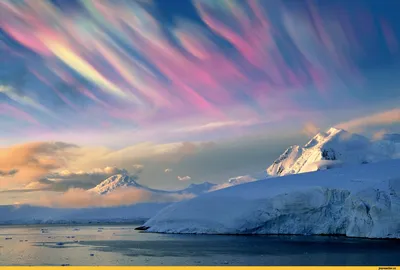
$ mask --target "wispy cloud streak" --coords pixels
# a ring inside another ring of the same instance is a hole
[[[17,1],[5,0],[0,3],[0,28],[9,39],[20,46],[3,45],[10,51],[23,57],[8,55],[10,61],[23,58],[35,85],[24,84],[23,90],[34,94],[20,98],[11,92],[3,93],[20,105],[23,111],[29,107],[48,114],[57,114],[62,112],[51,112],[50,104],[55,96],[62,101],[60,106],[68,107],[71,118],[82,125],[81,115],[85,114],[85,123],[93,129],[101,128],[100,122],[116,123],[145,128],[151,125],[200,116],[216,122],[236,121],[232,108],[243,108],[247,113],[243,118],[264,118],[274,110],[266,104],[275,96],[293,94],[315,90],[327,91],[331,83],[358,77],[361,73],[356,63],[368,36],[363,30],[376,19],[360,3],[360,12],[355,14],[343,7],[331,4],[329,12],[315,1],[302,1],[297,6],[280,1],[193,0],[193,6],[201,20],[175,17],[173,23],[165,22],[160,15],[156,1],[109,1],[82,0],[67,9],[69,3],[61,3],[62,8],[51,1]],[[396,52],[398,47],[396,34],[390,22],[377,17],[380,23],[378,27],[368,27],[378,37],[378,31],[391,54]],[[47,123],[45,118],[36,115],[26,116],[12,108],[12,115],[25,121]],[[284,103],[302,107],[297,101],[288,99]],[[60,80],[66,89],[58,89],[57,84]],[[44,85],[53,92],[43,93]],[[353,20],[352,16],[363,19],[358,23]],[[4,111],[4,101],[0,99]],[[88,100],[81,103],[76,100]]]

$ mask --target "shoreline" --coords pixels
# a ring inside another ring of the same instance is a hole
[[[280,236],[285,237],[285,236],[289,237],[293,236],[314,237],[312,236],[325,237],[333,237],[353,239],[377,240],[394,241],[400,241],[400,238],[388,238],[366,237],[348,236],[344,234],[306,234],[308,235],[302,234],[257,234],[235,233],[187,233],[159,232],[155,232],[147,231],[150,227],[146,229],[142,229],[143,225],[138,227],[134,229],[137,230],[142,233],[166,234],[169,235],[199,235],[204,236],[208,235],[213,236],[253,236],[257,237],[258,236]]]
[[[306,235],[302,234],[257,234],[235,233],[226,233],[222,234],[212,233],[177,233],[155,232],[151,232],[146,230],[150,228],[143,228],[142,230],[143,225],[137,226],[143,222],[127,221],[125,222],[116,222],[82,223],[53,223],[31,224],[0,224],[0,228],[21,227],[74,227],[78,226],[83,227],[95,226],[99,226],[103,225],[110,226],[131,225],[136,227],[132,228],[140,233],[156,234],[175,235],[185,235],[214,236],[230,236],[247,237],[251,236],[256,237],[266,237],[270,236],[285,237],[317,237],[336,238],[340,238],[360,240],[395,241],[400,241],[400,238],[375,238],[348,236],[344,234],[310,234]]]
[[[138,225],[143,223],[140,221],[128,221],[124,222],[122,221],[120,222],[106,222],[78,223],[30,223],[32,224],[27,223],[23,223],[5,224],[0,224],[0,228],[9,227],[44,227],[48,226],[55,227],[64,227],[69,226],[67,227],[82,226],[89,226],[106,225],[110,226],[127,225]]]

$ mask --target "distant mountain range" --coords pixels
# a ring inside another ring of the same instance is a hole
[[[181,190],[173,191],[169,191],[153,189],[142,185],[136,182],[136,178],[128,175],[129,174],[118,174],[110,177],[105,180],[99,184],[95,187],[89,190],[90,192],[94,192],[102,195],[107,194],[119,188],[129,187],[133,187],[139,189],[155,193],[170,194],[179,194],[177,195],[188,194],[199,195],[212,189],[218,185],[209,182],[205,182],[200,184],[191,184],[186,188]]]
[[[155,193],[170,194],[191,194],[196,196],[211,191],[270,177],[282,176],[290,174],[296,174],[333,168],[347,165],[371,163],[388,159],[400,158],[400,134],[383,134],[379,140],[371,140],[364,136],[348,132],[342,129],[332,127],[325,132],[321,132],[315,135],[307,144],[302,147],[298,145],[291,146],[277,159],[267,168],[266,172],[230,178],[226,183],[218,184],[207,182],[196,184],[191,184],[185,189],[174,191],[169,191],[153,189],[142,185],[136,182],[136,178],[125,174],[119,174],[111,176],[89,191],[101,194],[107,194],[118,188],[131,187],[144,190]]]

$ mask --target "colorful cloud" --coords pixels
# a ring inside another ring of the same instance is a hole
[[[390,54],[395,55],[397,51],[397,30],[390,19],[372,13],[368,6],[362,3],[354,4],[360,11],[354,13],[353,5],[341,5],[329,4],[329,9],[315,1],[305,1],[295,5],[285,1],[267,1],[195,0],[190,4],[198,15],[197,19],[175,15],[173,23],[163,21],[157,1],[106,1],[82,0],[73,5],[66,2],[57,5],[51,1],[17,1],[5,0],[0,2],[1,32],[5,40],[1,46],[9,52],[4,58],[7,63],[20,63],[28,71],[29,83],[19,84],[18,93],[14,91],[17,78],[0,92],[0,113],[16,122],[21,121],[39,125],[42,132],[58,130],[61,134],[65,127],[65,114],[72,120],[68,128],[98,130],[106,125],[114,128],[128,126],[142,130],[154,125],[182,122],[181,130],[194,131],[190,122],[195,116],[210,119],[208,123],[201,124],[207,129],[217,123],[232,123],[236,121],[261,121],[272,114],[281,114],[275,111],[274,106],[300,111],[303,105],[294,98],[300,92],[323,97],[338,82],[346,85],[348,81],[357,81],[363,76],[358,62],[369,48],[365,45],[370,38],[378,36]],[[269,105],[277,96],[283,97],[284,103]],[[376,19],[381,23],[376,26],[371,23]],[[241,119],[237,119],[237,110],[241,111]],[[54,102],[58,104],[55,111]]]

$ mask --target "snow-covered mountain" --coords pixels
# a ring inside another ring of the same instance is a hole
[[[209,191],[213,189],[213,187],[217,185],[209,182],[205,182],[200,184],[191,184],[186,188],[181,190],[173,191],[169,191],[153,189],[142,185],[136,182],[136,178],[131,176],[127,174],[118,174],[110,177],[105,180],[92,189],[88,190],[90,192],[94,192],[102,195],[107,194],[119,188],[132,187],[143,190],[155,193],[170,194],[192,194],[196,196]]]
[[[351,133],[341,129],[335,128],[331,128],[326,132],[321,132],[316,135],[303,147],[297,145],[291,146],[277,159],[273,163],[266,171],[271,176],[281,176],[291,174],[295,174],[326,169],[353,164],[364,164],[400,157],[400,151],[399,134],[388,134],[381,139],[373,141],[361,135]]]
[[[118,174],[111,176],[103,181],[95,187],[89,190],[90,192],[94,192],[100,194],[106,194],[118,188],[125,187],[127,187],[144,188],[135,181],[135,178],[130,176],[126,174]]]
[[[174,233],[219,234],[324,234],[346,235],[353,237],[382,238],[400,238],[400,159],[394,159],[363,165],[351,165],[333,170],[329,170],[271,178],[238,185],[204,194],[195,198],[171,204],[160,211],[140,228],[151,232]]]

